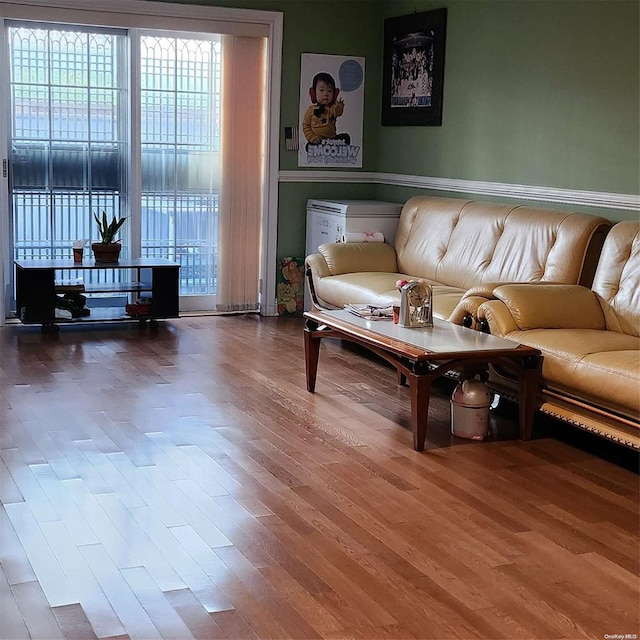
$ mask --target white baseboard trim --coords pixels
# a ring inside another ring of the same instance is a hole
[[[369,172],[319,171],[294,171],[280,171],[279,178],[280,183],[306,182],[311,183],[361,183],[382,184],[442,191],[484,195],[507,198],[566,204],[574,206],[592,207],[640,212],[640,195],[577,190],[529,185],[512,184],[410,175]]]

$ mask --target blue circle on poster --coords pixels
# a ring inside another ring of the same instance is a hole
[[[357,90],[361,86],[363,79],[363,69],[360,63],[355,60],[351,59],[342,63],[339,68],[339,74],[340,90],[343,91],[349,92]]]

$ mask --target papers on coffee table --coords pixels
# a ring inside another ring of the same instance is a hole
[[[344,309],[357,316],[369,320],[374,320],[391,319],[393,316],[393,310],[391,305],[385,307],[373,305],[359,304],[344,304]]]

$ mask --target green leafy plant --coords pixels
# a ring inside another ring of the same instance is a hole
[[[102,244],[109,244],[114,242],[114,238],[117,233],[126,220],[126,217],[122,217],[118,220],[114,214],[113,219],[109,222],[105,211],[102,211],[101,219],[97,214],[94,213],[94,218],[97,223]]]

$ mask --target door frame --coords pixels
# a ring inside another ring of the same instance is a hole
[[[263,37],[267,39],[266,83],[267,93],[265,97],[266,113],[263,208],[261,236],[260,313],[267,316],[277,316],[275,293],[277,256],[279,136],[283,29],[283,16],[281,12],[159,2],[148,0],[112,0],[102,6],[87,7],[86,0],[13,0],[0,3],[1,51],[6,52],[4,19],[17,19],[59,22],[82,22],[90,25],[117,26],[132,29],[158,29],[200,33],[204,32]],[[7,290],[13,265],[9,250],[8,223],[9,218],[8,181],[0,169],[0,286],[3,294],[0,298],[0,326],[5,323]],[[8,123],[4,121],[0,127],[0,160],[8,159]],[[3,54],[0,61],[0,85],[8,86],[8,62]],[[7,113],[9,95],[2,91],[2,112]]]

